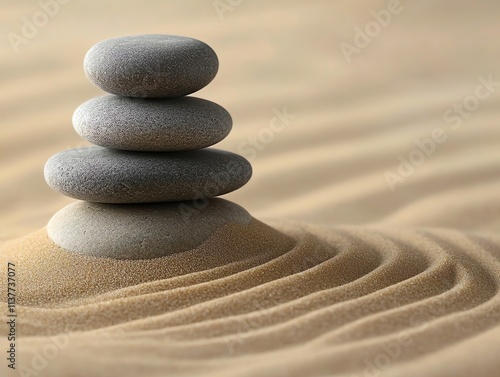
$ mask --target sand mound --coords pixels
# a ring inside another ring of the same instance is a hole
[[[391,366],[390,371],[410,375],[425,370],[427,375],[452,375],[468,375],[453,372],[454,364],[442,365],[432,373],[437,359],[464,353],[481,336],[498,342],[500,311],[500,244],[475,235],[443,230],[391,231],[357,228],[327,228],[274,224],[280,232],[254,219],[249,225],[227,225],[198,248],[162,258],[137,261],[123,261],[83,256],[67,252],[52,243],[43,229],[5,247],[0,256],[19,265],[19,318],[24,337],[18,346],[28,362],[48,344],[59,344],[56,362],[50,362],[40,375],[52,377],[74,375],[80,369],[88,376],[149,376],[182,375],[197,376],[320,376],[336,373],[358,376],[376,375]],[[494,348],[480,342],[485,376],[495,370]]]

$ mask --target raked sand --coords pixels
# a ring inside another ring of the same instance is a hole
[[[56,15],[15,53],[6,37],[1,40],[2,118],[1,221],[0,292],[5,292],[7,261],[16,263],[19,343],[18,366],[30,369],[33,376],[55,377],[202,376],[392,377],[407,376],[497,377],[500,366],[500,152],[499,106],[500,52],[492,38],[500,32],[496,16],[500,10],[498,1],[400,2],[402,9],[348,63],[339,45],[353,42],[356,27],[364,28],[387,3],[383,1],[256,1],[242,2],[219,17],[211,1],[168,1],[104,3],[74,1],[61,6]],[[43,165],[48,158],[60,150],[86,145],[71,127],[71,114],[83,101],[103,93],[88,82],[82,71],[83,54],[97,41],[116,36],[144,33],[168,33],[190,36],[207,42],[217,53],[221,63],[218,77],[196,96],[222,104],[234,118],[233,132],[216,147],[242,154],[253,164],[254,176],[246,187],[223,197],[242,206],[255,218],[251,223],[221,226],[201,246],[162,258],[140,261],[117,261],[80,256],[57,247],[48,239],[45,226],[53,214],[73,201],[50,190],[43,180]],[[386,178],[439,128],[444,136],[417,166],[408,169],[391,191]],[[2,34],[21,31],[24,16],[30,18],[42,8],[35,2],[3,5]],[[1,303],[0,352],[6,354],[6,305]],[[2,357],[0,375],[9,372]],[[459,117],[454,104],[465,109]]]
[[[401,375],[452,376],[495,376],[498,371],[500,304],[500,255],[497,242],[478,236],[450,230],[423,229],[411,231],[377,230],[355,227],[328,228],[289,224],[274,224],[276,230],[256,220],[247,225],[224,226],[198,248],[162,258],[137,261],[124,261],[79,256],[59,248],[50,241],[43,229],[4,248],[1,254],[2,263],[14,262],[19,270],[18,325],[23,335],[18,344],[20,363],[45,376],[321,376],[345,373],[350,376]]]

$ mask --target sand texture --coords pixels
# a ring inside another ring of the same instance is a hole
[[[387,9],[387,1],[243,1],[220,16],[211,1],[163,1],[86,2],[75,0],[66,4],[15,53],[7,37],[1,41],[2,117],[0,201],[1,209],[0,292],[5,292],[7,262],[16,263],[18,326],[18,363],[42,377],[256,377],[422,377],[498,377],[500,369],[500,146],[500,53],[494,39],[500,31],[498,1],[400,1],[401,8],[370,42],[346,61],[339,44],[352,43],[357,31],[375,19],[372,12]],[[45,160],[59,151],[87,145],[71,127],[71,115],[82,102],[104,93],[87,80],[82,68],[84,54],[95,42],[112,37],[145,33],[167,33],[198,38],[212,47],[219,57],[219,73],[209,85],[194,95],[226,107],[233,119],[232,133],[215,147],[240,154],[252,162],[254,175],[246,186],[223,197],[243,207],[254,217],[250,223],[222,225],[197,248],[150,260],[114,260],[84,256],[59,248],[48,238],[45,226],[54,213],[73,201],[51,190],[42,179]],[[2,33],[21,32],[23,20],[41,9],[37,3],[18,2],[2,6]],[[419,144],[429,151],[415,165],[406,168],[392,187],[387,181],[388,172],[396,176],[402,160],[418,157]],[[0,353],[7,351],[6,304],[0,301]],[[20,371],[9,373],[4,359],[0,364],[0,376],[21,376]]]

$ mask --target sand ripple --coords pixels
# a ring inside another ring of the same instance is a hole
[[[355,227],[329,228],[296,224],[274,224],[274,229],[254,219],[250,226],[232,225],[220,230],[199,248],[164,258],[139,261],[117,261],[79,256],[66,252],[50,242],[44,229],[6,246],[0,255],[20,266],[19,283],[23,288],[19,298],[19,313],[24,336],[20,348],[28,357],[67,332],[69,337],[56,362],[50,363],[41,373],[50,377],[74,375],[80,369],[93,376],[109,376],[106,367],[119,357],[120,362],[112,365],[116,375],[181,376],[322,376],[334,373],[345,373],[350,376],[374,376],[412,365],[430,363],[454,347],[464,349],[479,336],[498,334],[500,317],[500,244],[476,235],[447,230],[392,230]],[[396,363],[400,368],[388,368]]]

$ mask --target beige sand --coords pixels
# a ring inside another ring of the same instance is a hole
[[[41,371],[43,376],[135,376],[196,375],[225,376],[313,376],[344,372],[350,375],[377,375],[382,371],[393,372],[407,368],[431,375],[472,375],[463,369],[455,372],[456,363],[443,362],[453,348],[458,355],[477,341],[476,335],[495,337],[500,319],[500,256],[497,245],[481,237],[443,230],[399,231],[377,231],[364,228],[334,228],[274,225],[291,237],[287,237],[255,220],[250,226],[236,225],[221,229],[199,248],[160,259],[137,261],[122,261],[84,257],[64,251],[51,242],[43,229],[4,248],[1,254],[3,265],[7,260],[16,264],[19,271],[18,325],[24,335],[18,345],[24,365],[36,369],[47,358],[54,356]],[[485,376],[493,376],[498,369],[497,348],[485,341],[474,359],[463,358],[459,364],[479,363]]]
[[[402,9],[348,65],[338,45],[353,42],[356,26],[362,28],[374,18],[370,12],[386,9],[387,1],[244,1],[219,18],[212,1],[155,1],[87,2],[72,0],[15,53],[5,37],[2,41],[2,138],[1,217],[0,288],[4,293],[6,260],[16,261],[19,292],[19,364],[35,371],[31,375],[51,377],[96,376],[391,376],[498,376],[500,368],[500,164],[499,91],[494,85],[473,111],[453,121],[444,117],[455,103],[473,105],[475,92],[484,80],[500,81],[500,52],[493,39],[500,31],[497,20],[499,1],[401,1]],[[243,154],[252,162],[255,174],[247,187],[224,197],[246,208],[257,220],[250,225],[223,228],[199,248],[166,258],[141,262],[98,260],[74,256],[49,242],[44,227],[52,215],[71,201],[48,189],[41,175],[46,158],[60,150],[85,145],[70,125],[72,113],[80,103],[102,93],[85,79],[81,63],[86,50],[97,41],[113,36],[144,33],[168,33],[186,35],[204,40],[216,50],[222,63],[216,80],[196,95],[222,104],[234,117],[233,133],[216,147]],[[415,140],[427,139],[440,127],[448,138],[391,191],[384,174],[398,171],[399,155],[407,160],[416,147]],[[24,17],[31,17],[42,8],[35,2],[3,5],[3,33],[21,32]],[[5,304],[1,304],[0,353],[6,349]],[[251,137],[262,138],[259,147],[252,147]],[[282,127],[269,133],[271,123]],[[8,372],[4,360],[0,373]]]

